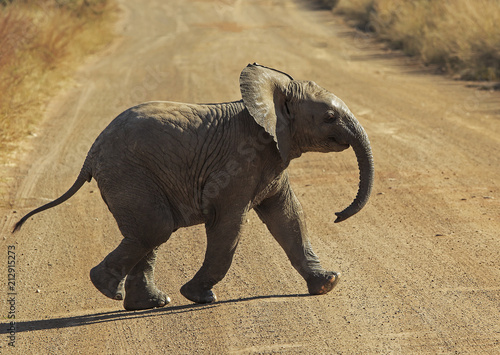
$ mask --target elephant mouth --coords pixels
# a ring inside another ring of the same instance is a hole
[[[349,144],[341,143],[334,137],[329,137],[329,141],[334,144],[339,151],[342,150],[348,149],[350,146]]]

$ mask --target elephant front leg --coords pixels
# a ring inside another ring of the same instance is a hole
[[[127,276],[125,284],[125,292],[124,308],[127,310],[137,310],[161,307],[165,306],[170,302],[170,298],[163,292],[156,287],[154,281],[154,269],[156,261],[156,257],[158,248],[155,248],[136,264]]]
[[[218,299],[212,290],[213,286],[223,279],[230,267],[239,240],[239,236],[242,220],[242,214],[235,215],[233,213],[226,215],[218,210],[218,221],[206,224],[207,240],[207,248],[204,261],[202,266],[192,279],[181,288],[181,294],[188,299],[197,303],[209,303],[214,302]]]
[[[259,205],[255,209],[258,215],[267,226],[271,233],[286,253],[293,267],[297,270],[307,283],[309,293],[313,295],[325,294],[332,290],[339,280],[340,273],[324,270],[321,265],[319,259],[312,249],[308,236],[304,215],[301,205],[288,183],[288,179],[285,175],[277,193],[266,199]]]

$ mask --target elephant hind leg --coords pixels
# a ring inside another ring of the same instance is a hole
[[[130,270],[147,252],[146,250],[142,250],[136,243],[131,243],[129,239],[124,239],[103,261],[90,270],[90,278],[95,287],[106,296],[112,299],[119,300],[123,300],[125,296],[125,292],[124,285],[126,276]]]
[[[114,192],[106,195],[105,201],[113,215],[124,238],[115,250],[108,254],[104,260],[90,271],[90,277],[95,287],[106,296],[118,300],[126,300],[124,307],[131,309],[141,309],[157,307],[167,303],[168,297],[155,288],[153,277],[153,273],[157,247],[168,240],[175,227],[170,207],[165,203],[158,200],[158,194],[146,193],[147,189],[134,189],[138,194],[125,196],[118,191],[127,191],[127,189],[121,189],[116,184]],[[124,279],[130,274],[131,281],[127,283]],[[126,293],[131,293],[130,297],[126,297]]]
[[[153,308],[166,306],[170,301],[170,297],[156,287],[154,281],[154,269],[156,258],[158,248],[155,248],[137,263],[127,276],[125,284],[126,296],[124,302],[124,308],[127,310],[136,310]]]
[[[145,309],[166,306],[170,301],[167,295],[157,289],[154,283],[154,269],[156,258],[157,246],[151,248],[134,239],[125,237],[115,250],[114,250],[100,263],[90,271],[90,278],[96,288],[107,297],[117,300],[124,300],[124,307],[129,310]]]

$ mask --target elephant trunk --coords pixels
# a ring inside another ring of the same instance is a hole
[[[374,166],[372,152],[368,138],[363,128],[358,124],[355,130],[354,138],[351,144],[355,152],[360,172],[360,179],[358,191],[356,196],[352,203],[346,208],[343,211],[335,213],[338,218],[333,222],[338,223],[343,221],[357,213],[365,206],[369,198],[372,189],[374,177]]]

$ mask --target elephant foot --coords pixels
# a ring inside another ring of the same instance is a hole
[[[103,294],[108,297],[115,300],[123,300],[125,295],[125,290],[124,286],[125,278],[120,278],[120,276],[114,274],[107,268],[101,263],[90,270],[90,278],[95,287]]]
[[[183,296],[189,300],[196,303],[203,304],[215,302],[217,299],[216,295],[214,294],[212,290],[199,290],[192,286],[188,283],[181,287],[180,291]]]
[[[126,296],[124,302],[124,308],[130,311],[135,310],[139,310],[155,308],[163,307],[167,305],[171,300],[169,296],[155,287],[148,287],[145,291],[144,289],[140,290],[131,289],[127,288]]]
[[[331,272],[324,275],[319,276],[315,276],[307,280],[308,290],[311,295],[320,295],[325,294],[331,291],[335,287],[338,282],[340,277],[340,273],[335,272]]]

